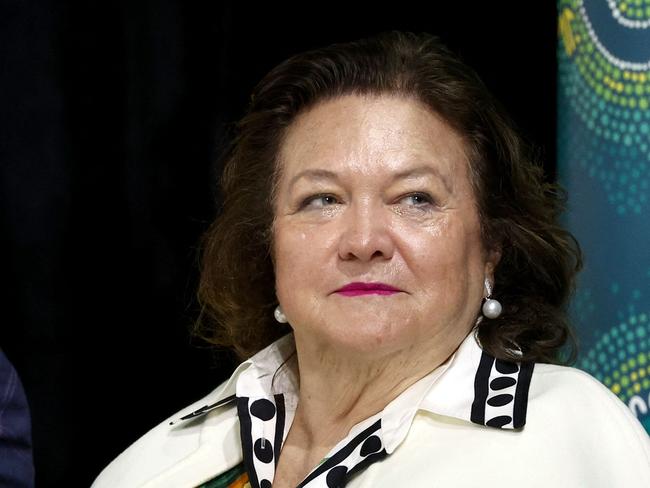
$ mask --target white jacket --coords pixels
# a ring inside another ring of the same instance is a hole
[[[497,362],[481,350],[471,333],[446,363],[405,392],[374,418],[382,418],[382,446],[388,455],[353,476],[346,486],[350,488],[415,487],[583,487],[594,488],[650,487],[650,439],[641,425],[626,406],[597,380],[577,369],[538,363],[527,378],[525,367],[500,373]],[[107,467],[93,484],[93,488],[144,487],[194,488],[243,462],[239,419],[234,397],[258,397],[265,391],[271,399],[269,376],[286,357],[292,344],[291,336],[287,336],[240,365],[229,379],[204,398],[172,416],[138,440]],[[492,390],[496,378],[514,377],[518,383],[510,389]],[[512,393],[513,400],[506,406],[492,400],[503,391]],[[292,418],[292,399],[287,395],[285,437]],[[479,424],[495,423],[494,419],[507,419],[509,414],[514,420],[509,423],[497,422],[498,428]],[[327,486],[324,475],[306,486]],[[339,448],[366,426],[366,422],[340,443]],[[281,389],[291,384],[280,382]]]

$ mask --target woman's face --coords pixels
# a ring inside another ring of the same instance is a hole
[[[484,292],[484,277],[491,277],[493,266],[481,245],[479,220],[462,139],[438,116],[416,100],[387,96],[373,97],[350,95],[321,103],[298,117],[290,127],[280,152],[281,173],[275,209],[274,252],[277,297],[298,339],[332,347],[342,351],[376,355],[438,347],[454,350],[474,325]],[[356,283],[369,283],[367,292],[341,291],[344,286]],[[372,290],[374,282],[390,286],[399,291]]]

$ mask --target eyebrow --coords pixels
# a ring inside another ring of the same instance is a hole
[[[403,179],[416,178],[428,175],[432,175],[440,179],[449,193],[452,193],[450,181],[436,168],[426,165],[422,165],[413,168],[409,168],[394,174],[392,178],[392,182]],[[339,178],[338,174],[332,171],[324,169],[307,169],[300,172],[292,178],[289,183],[290,190],[296,182],[302,178],[318,181],[319,180],[333,180],[338,182]]]

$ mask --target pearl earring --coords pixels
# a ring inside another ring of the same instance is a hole
[[[282,323],[287,323],[288,321],[279,304],[275,309],[274,312],[274,316],[277,322]]]
[[[496,300],[491,298],[492,290],[491,285],[488,279],[486,277],[485,282],[485,287],[487,294],[486,300],[483,304],[482,308],[482,312],[485,317],[489,319],[494,319],[500,316],[502,310],[502,306],[500,302]]]

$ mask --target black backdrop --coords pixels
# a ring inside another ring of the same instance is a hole
[[[260,6],[243,2],[183,2],[179,0],[141,1],[3,0],[0,9],[0,214],[3,286],[0,343],[22,378],[32,410],[37,486],[88,486],[101,468],[136,438],[170,414],[206,393],[228,375],[235,360],[225,352],[214,353],[190,340],[188,330],[196,316],[196,249],[199,236],[214,216],[219,165],[214,158],[227,138],[228,125],[242,115],[253,85],[269,69],[294,52],[392,29],[437,33],[479,73],[545,154],[549,178],[555,177],[555,2],[429,2],[417,8],[401,3],[389,7],[302,3],[294,7]]]

